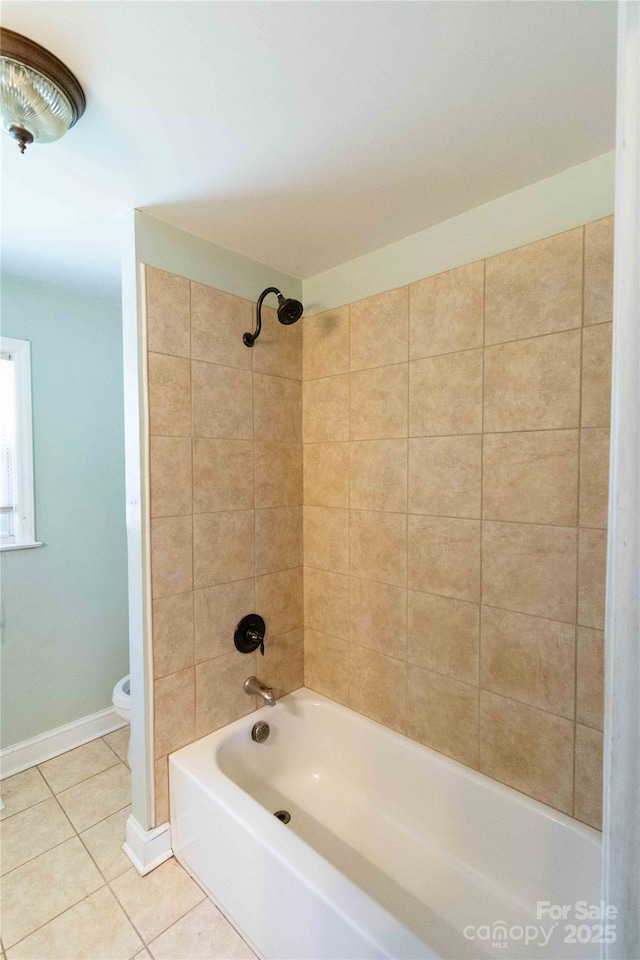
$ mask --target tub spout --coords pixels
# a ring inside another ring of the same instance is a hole
[[[244,692],[249,695],[261,696],[267,706],[275,706],[276,700],[273,689],[266,686],[259,681],[256,676],[251,676],[244,682]]]

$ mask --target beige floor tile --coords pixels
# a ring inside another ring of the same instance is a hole
[[[2,938],[7,949],[102,886],[105,882],[78,837],[74,837],[17,869],[2,879]],[[39,959],[39,954],[33,953],[30,960]]]
[[[111,886],[118,899],[147,944],[182,917],[206,896],[175,860],[171,859],[142,878],[133,868],[115,880]]]
[[[146,948],[139,953],[135,955],[134,960],[152,960],[151,955]]]
[[[23,772],[3,780],[0,785],[0,794],[5,805],[0,812],[0,820],[4,820],[18,813],[51,796],[51,791],[37,768],[33,767]]]
[[[10,960],[89,960],[130,960],[143,944],[110,890],[104,887],[65,912],[14,947],[9,953]]]
[[[131,799],[130,772],[124,764],[119,764],[61,793],[58,798],[60,803],[78,832],[83,831],[128,805]]]
[[[113,766],[118,763],[118,759],[113,752],[101,739],[97,739],[52,759],[40,765],[39,769],[54,793],[57,794]]]
[[[255,956],[250,948],[210,900],[205,900],[149,945],[156,960],[251,960]]]
[[[1,875],[5,874],[73,836],[74,830],[55,799],[50,798],[28,808],[3,822],[0,828],[0,840],[2,852]]]
[[[102,738],[123,762],[127,763],[127,753],[129,745],[130,731],[129,724],[109,734]]]
[[[90,828],[81,835],[82,840],[100,870],[107,881],[114,879],[130,868],[131,862],[122,850],[126,832],[126,822],[132,807],[128,806]]]

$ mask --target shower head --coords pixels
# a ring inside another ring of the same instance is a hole
[[[282,294],[278,294],[278,301],[277,316],[281,324],[288,325],[292,324],[298,321],[302,315],[304,308],[301,302],[294,299],[284,298]]]
[[[303,304],[296,300],[285,298],[281,292],[275,287],[269,287],[264,290],[258,299],[256,307],[256,328],[253,334],[248,332],[243,335],[243,341],[247,347],[251,347],[260,334],[261,330],[261,314],[262,304],[266,296],[270,293],[276,294],[278,299],[277,314],[279,322],[285,325],[290,325],[298,321],[302,315],[304,309]]]

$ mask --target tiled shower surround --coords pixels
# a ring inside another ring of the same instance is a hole
[[[301,383],[302,327],[282,328],[271,309],[263,310],[264,331],[253,350],[244,346],[241,335],[255,324],[253,303],[177,276],[146,268],[147,305],[151,506],[151,555],[155,697],[156,823],[167,820],[167,754],[255,709],[255,701],[243,692],[244,679],[255,673],[282,695],[303,685],[303,628]],[[270,630],[264,656],[238,654],[232,640],[237,620],[256,609],[264,616]]]
[[[166,818],[166,754],[253,709],[241,684],[254,671],[281,694],[303,683],[301,547],[304,539],[304,679],[308,686],[591,825],[600,826],[603,642],[611,336],[612,222],[610,218],[282,327],[269,310],[260,340],[250,352],[240,338],[252,325],[252,303],[179,278],[148,269],[148,298],[158,822]],[[236,654],[231,641],[236,620],[254,608],[267,619],[268,637],[265,659]]]

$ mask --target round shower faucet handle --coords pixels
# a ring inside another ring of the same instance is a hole
[[[264,656],[264,641],[266,633],[266,627],[264,619],[257,614],[253,613],[247,615],[240,620],[236,627],[234,634],[234,641],[236,649],[240,652],[245,653],[251,653],[258,649]]]

